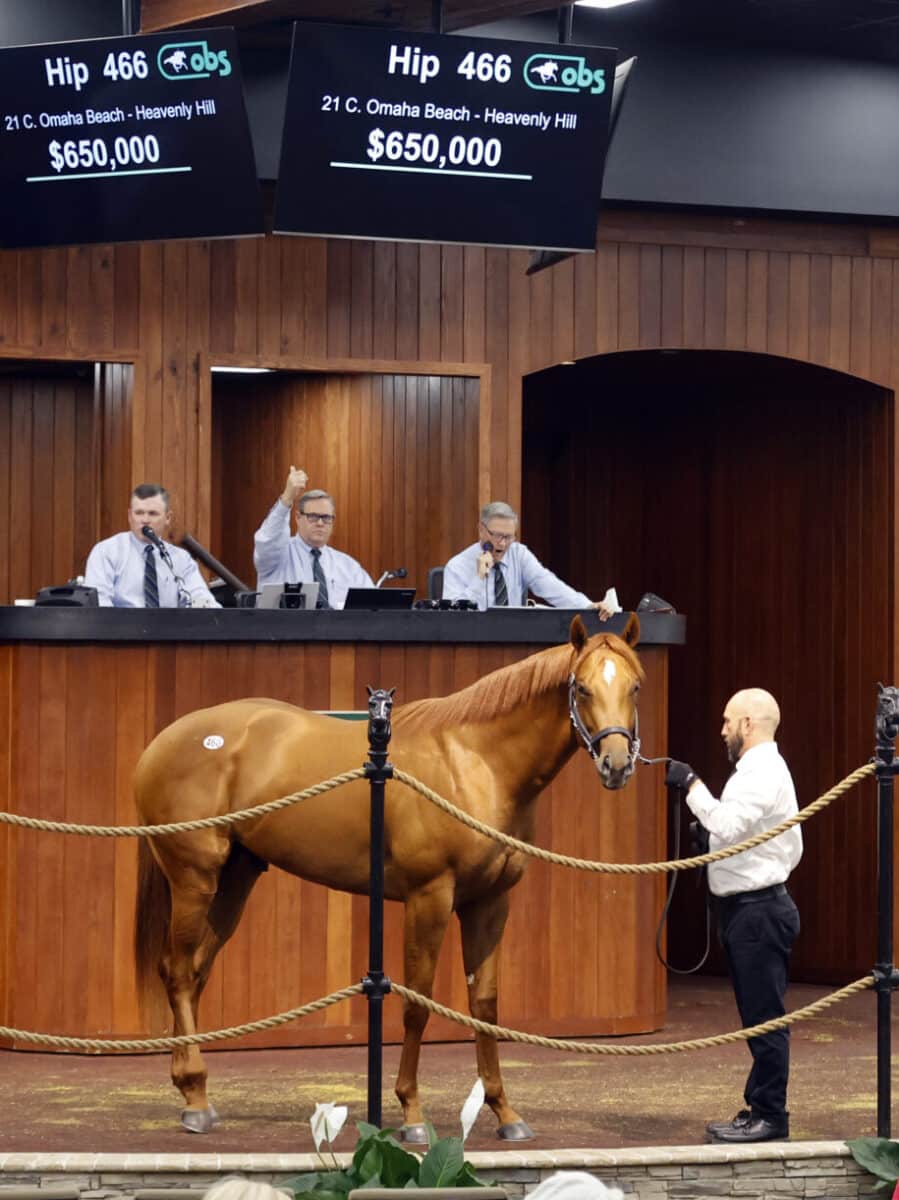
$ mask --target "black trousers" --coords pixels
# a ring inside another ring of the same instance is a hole
[[[719,934],[725,952],[742,1026],[746,1028],[784,1015],[784,998],[788,981],[789,954],[800,927],[798,909],[784,886],[778,886],[716,899]],[[756,1116],[777,1120],[787,1115],[786,1100],[789,1065],[789,1028],[748,1040],[753,1062],[744,1091],[745,1106]]]

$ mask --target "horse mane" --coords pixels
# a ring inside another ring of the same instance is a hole
[[[512,711],[532,697],[543,694],[566,683],[571,671],[581,657],[604,647],[623,658],[636,677],[642,680],[644,673],[637,656],[628,644],[614,634],[601,634],[589,639],[581,655],[575,660],[571,644],[567,643],[539,652],[511,665],[495,670],[462,690],[443,697],[424,699],[400,706],[393,713],[393,723],[405,732],[438,730],[450,725],[482,723]]]

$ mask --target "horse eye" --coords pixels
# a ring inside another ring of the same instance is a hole
[[[590,698],[591,692],[582,683],[578,682],[577,686],[577,690],[579,695],[584,698]]]

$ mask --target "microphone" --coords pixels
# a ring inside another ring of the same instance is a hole
[[[483,551],[492,553],[494,551],[494,547],[493,543],[489,541],[482,542],[482,549]]]
[[[142,535],[156,547],[161,553],[165,548],[164,543],[149,524],[145,524],[141,529]]]
[[[165,563],[174,579],[178,590],[178,608],[192,608],[192,599],[181,577],[176,571],[168,548],[164,542],[149,525],[141,526],[141,532],[146,539],[154,545],[161,559]]]
[[[405,579],[409,573],[405,567],[400,567],[392,571],[388,570],[383,573],[374,586],[379,589],[383,583],[390,579]]]

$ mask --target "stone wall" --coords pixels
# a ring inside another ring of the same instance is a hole
[[[872,1195],[876,1181],[855,1164],[843,1142],[771,1143],[749,1147],[701,1146],[595,1151],[587,1150],[474,1152],[467,1156],[483,1182],[504,1188],[510,1198],[524,1197],[544,1179],[560,1170],[585,1170],[637,1200],[707,1200],[711,1197],[762,1200],[858,1200]],[[242,1175],[277,1185],[292,1176],[320,1168],[315,1155],[114,1154],[76,1154],[0,1153],[0,1200],[197,1200],[206,1188],[226,1175]],[[340,1154],[337,1161],[344,1166],[351,1156]]]

